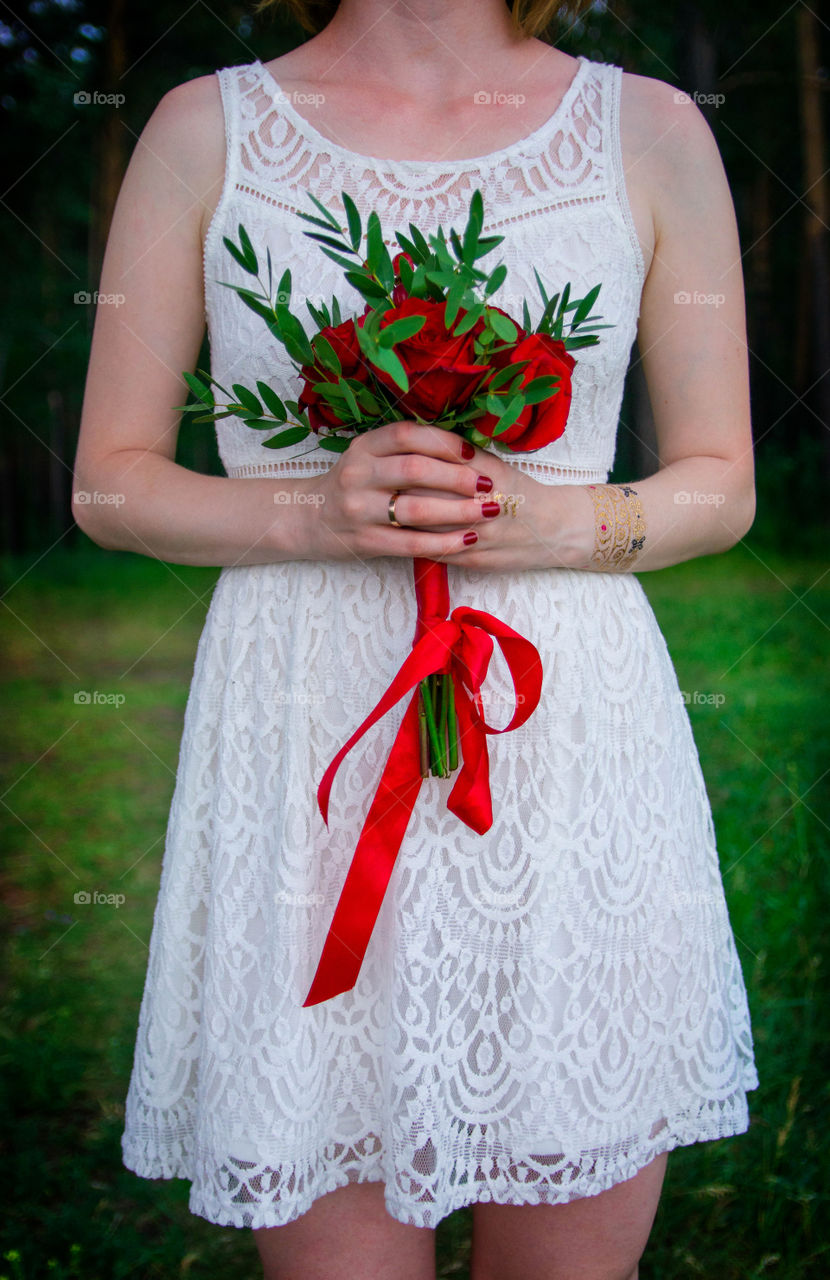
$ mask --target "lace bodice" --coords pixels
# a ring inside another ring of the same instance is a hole
[[[463,228],[471,192],[482,189],[485,211],[484,232],[506,237],[488,259],[488,268],[504,260],[509,274],[492,301],[519,319],[525,297],[534,323],[543,309],[533,272],[534,265],[551,293],[570,280],[576,297],[602,281],[597,309],[613,328],[603,331],[599,346],[578,352],[571,411],[565,435],[548,448],[509,461],[543,481],[605,479],[613,463],[619,408],[638,316],[645,269],[624,185],[619,135],[620,68],[580,57],[575,75],[554,114],[522,141],[480,157],[450,161],[384,160],[352,152],[323,137],[297,110],[261,62],[221,69],[218,74],[225,114],[227,145],[225,183],[204,242],[205,292],[213,374],[221,383],[267,381],[284,397],[295,398],[300,387],[291,360],[260,319],[218,282],[251,283],[223,246],[223,235],[238,240],[238,225],[243,222],[263,263],[270,247],[276,280],[287,266],[292,272],[292,310],[314,331],[304,298],[315,304],[337,296],[344,316],[359,314],[364,303],[336,265],[303,232],[311,229],[296,211],[314,212],[307,190],[336,213],[341,211],[341,191],[348,191],[365,218],[372,209],[378,212],[389,247],[398,248],[394,233],[414,222],[426,233],[442,226]],[[259,434],[233,416],[216,423],[219,452],[228,475],[300,474],[327,469],[336,458],[306,441],[277,453],[264,449]]]

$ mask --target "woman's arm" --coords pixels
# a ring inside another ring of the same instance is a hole
[[[220,566],[309,558],[412,554],[388,536],[397,533],[385,516],[390,491],[413,482],[458,493],[458,532],[405,534],[420,555],[440,555],[465,549],[464,534],[482,521],[481,505],[473,499],[477,473],[461,460],[461,440],[433,430],[418,456],[411,456],[404,428],[388,426],[350,450],[349,466],[336,465],[328,476],[291,479],[235,479],[201,475],[174,463],[180,416],[170,407],[184,401],[188,392],[180,371],[194,368],[205,330],[202,243],[206,211],[215,205],[224,177],[224,124],[216,77],[210,75],[175,87],[162,98],[141,135],[122,184],[109,233],[100,286],[101,295],[124,295],[122,306],[98,305],[92,342],[75,470],[73,509],[78,524],[100,546],[131,551],[178,563]],[[440,502],[435,509],[446,518],[447,504]]]
[[[635,154],[637,187],[647,192],[654,228],[654,250],[642,297],[638,339],[656,426],[660,467],[656,474],[632,485],[642,506],[646,532],[644,546],[625,567],[638,570],[657,569],[697,556],[727,550],[747,532],[754,517],[754,480],[741,252],[732,200],[718,149],[705,119],[692,101],[678,101],[674,90],[661,81],[625,76],[623,125],[629,154]],[[463,561],[466,567],[488,569],[552,566],[614,570],[614,565],[593,563],[597,517],[587,486],[541,486],[499,460],[487,467],[498,490],[522,495],[517,518],[501,517],[480,532],[479,542]],[[407,519],[407,508],[402,498],[397,508]]]

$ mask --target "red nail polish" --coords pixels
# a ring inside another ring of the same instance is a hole
[[[463,439],[461,446],[461,456],[466,460],[471,460],[475,455],[475,447],[468,441]]]
[[[478,539],[478,535],[473,531],[468,531],[463,538],[463,543],[468,546],[474,544]]]
[[[500,503],[494,502],[483,503],[481,508],[482,514],[485,518],[491,518],[499,515],[501,511]]]
[[[490,492],[493,488],[493,482],[491,478],[483,475],[479,475],[476,482],[476,493],[483,493]]]

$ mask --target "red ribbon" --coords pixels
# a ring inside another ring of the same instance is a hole
[[[488,613],[459,606],[447,619],[449,596],[446,564],[418,558],[413,561],[418,611],[413,648],[379,702],[330,763],[318,788],[318,801],[324,821],[328,824],[328,803],[334,776],[342,760],[363,734],[412,689],[416,691],[408,705],[359,838],[304,1007],[320,1003],[354,987],[422,781],[420,766],[417,685],[433,672],[452,674],[462,765],[447,802],[449,810],[480,835],[493,825],[486,735],[507,732],[525,723],[537,706],[541,695],[542,669],[540,656],[534,645]],[[501,730],[488,725],[481,714],[480,690],[492,655],[495,637],[511,672],[517,704],[510,722]]]

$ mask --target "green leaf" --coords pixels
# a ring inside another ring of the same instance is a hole
[[[531,332],[532,326],[531,319],[526,298],[523,302],[523,317],[522,324],[526,332]]]
[[[542,298],[543,306],[547,307],[549,299],[546,291],[538,272],[534,266],[534,273],[539,291]]]
[[[483,224],[483,200],[481,191],[477,189],[471,198],[467,225],[464,233],[463,256],[464,262],[472,266],[478,256],[477,251],[479,244],[479,239]]]
[[[251,263],[254,272],[258,272],[258,266],[257,257],[248,234],[244,226],[240,223],[238,229],[240,243],[247,260]]]
[[[503,284],[507,274],[507,266],[501,263],[493,272],[488,279],[484,292],[487,298],[491,295]]]
[[[501,434],[516,422],[522,411],[525,406],[522,396],[520,395],[513,398],[510,402],[494,428],[494,437]]]
[[[466,293],[466,284],[461,278],[448,290],[445,313],[445,323],[448,329],[451,329],[457,317],[458,313]]]
[[[552,375],[546,376],[534,379],[522,389],[526,404],[531,405],[541,403],[551,398],[557,392],[561,379]]]
[[[355,251],[359,249],[362,238],[362,231],[360,214],[354,202],[346,192],[342,192],[341,195],[347,217],[349,230],[352,246]]]
[[[409,253],[417,263],[420,257],[420,253],[417,247],[412,240],[408,239],[404,234],[399,231],[395,233],[398,244],[403,251]]]
[[[279,335],[290,356],[304,365],[310,365],[314,363],[314,354],[304,329],[298,318],[293,315],[285,305],[279,304],[275,307],[276,315],[276,321],[279,326]]]
[[[263,442],[264,447],[273,448],[278,448],[287,447],[299,442],[307,437],[311,433],[307,427],[292,427]]]
[[[368,302],[373,302],[379,298],[386,299],[387,294],[382,285],[363,272],[350,270],[345,273],[345,277],[362,295]]]
[[[343,241],[321,233],[316,233],[306,232],[305,234],[308,238],[342,253],[347,253],[352,252],[348,244]]]
[[[237,289],[237,292],[244,304],[262,318],[267,320],[271,318],[272,314],[271,308],[261,301],[259,297],[251,292],[241,289]]]
[[[330,212],[325,207],[312,193],[306,190],[305,194],[309,197],[321,213],[329,225],[335,229],[338,233],[342,233],[342,229],[340,225]],[[304,214],[299,215],[307,218],[311,215]]]
[[[381,330],[377,340],[381,347],[391,347],[397,342],[406,340],[421,330],[426,322],[426,315],[412,315],[403,317],[390,323]]]
[[[450,234],[450,239],[457,258],[462,264],[465,260],[464,255],[464,247],[459,236],[458,235],[455,230],[451,229]]]
[[[208,386],[196,375],[186,371],[183,376],[188,386],[193,393],[203,404],[212,405],[215,403],[215,399]]]
[[[405,369],[398,357],[392,349],[380,349],[370,358],[373,364],[387,373],[402,391],[408,391],[409,387],[408,379]]]
[[[238,230],[243,249],[238,248],[228,237],[223,237],[223,242],[226,248],[237,263],[249,274],[256,275],[258,268],[257,259],[250,241],[243,227],[240,223]]]
[[[598,296],[602,285],[598,284],[581,300],[576,308],[571,323],[571,329],[575,328],[587,319]]]
[[[345,438],[337,436],[321,436],[318,443],[320,448],[333,452],[342,453],[348,449],[350,442],[350,438]]]
[[[504,315],[490,307],[487,312],[488,323],[498,337],[507,342],[515,342],[518,337],[518,331],[514,322]]]
[[[334,328],[342,322],[342,320],[339,303],[336,297],[332,297],[332,320]]]
[[[292,287],[292,279],[290,270],[286,269],[280,280],[277,291],[276,303],[288,306],[290,302]]]
[[[239,384],[232,384],[232,389],[239,403],[254,416],[260,417],[263,412],[263,408],[258,398],[246,388]]]
[[[373,210],[369,216],[367,224],[367,258],[368,268],[380,281],[387,291],[392,288],[394,281],[394,275],[391,258],[383,239],[381,223],[377,213]]]
[[[490,252],[504,240],[503,236],[480,237],[475,255],[476,261]]]
[[[335,351],[327,339],[320,334],[317,334],[313,341],[313,348],[317,354],[324,368],[328,369],[338,375],[342,374],[342,365]]]
[[[329,258],[344,269],[353,271],[355,268],[355,262],[342,256],[341,254],[336,254],[330,248],[323,247],[321,251]]]
[[[418,256],[422,261],[426,261],[431,255],[430,246],[419,228],[410,222],[409,227],[410,234]]]
[[[475,306],[471,307],[452,329],[453,335],[460,336],[467,332],[483,317],[485,310],[485,305],[478,302]]]
[[[258,380],[256,385],[263,402],[269,411],[276,416],[284,420],[287,418],[286,410],[282,401],[279,397],[267,383]]]

